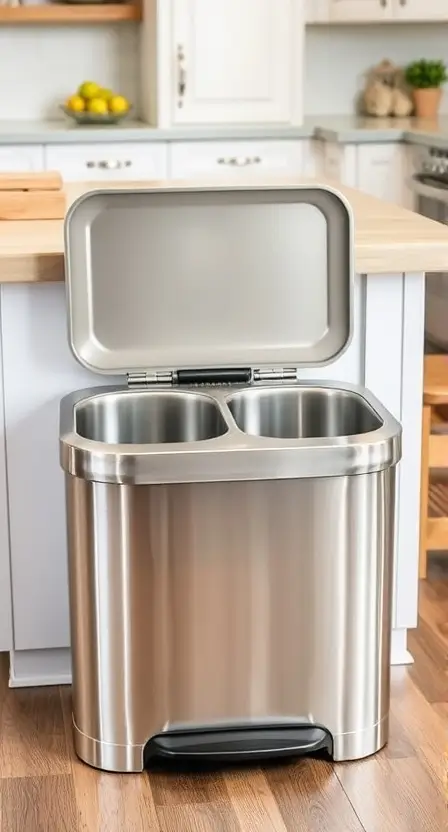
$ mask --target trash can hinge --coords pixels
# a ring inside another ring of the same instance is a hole
[[[242,383],[250,383],[256,381],[297,380],[297,368],[282,368],[260,369],[251,370],[250,368],[215,368],[209,369],[199,368],[162,372],[143,372],[127,374],[128,386],[135,387],[161,385],[218,386]]]
[[[138,373],[127,373],[127,382],[129,387],[144,386],[149,386],[159,384],[175,384],[175,374],[172,372],[156,372],[152,373],[146,372],[140,372]]]
[[[282,380],[297,380],[297,368],[272,368],[274,369],[254,370],[253,375],[253,381]]]

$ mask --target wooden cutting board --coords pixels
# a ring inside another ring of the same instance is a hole
[[[66,204],[62,178],[58,172],[52,172],[28,173],[0,173],[0,220],[64,219]]]

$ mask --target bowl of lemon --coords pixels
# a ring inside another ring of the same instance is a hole
[[[130,114],[131,106],[125,96],[118,94],[111,90],[102,87],[95,82],[87,81],[80,85],[77,92],[69,97],[62,108],[65,114],[81,125],[112,125],[120,122]]]

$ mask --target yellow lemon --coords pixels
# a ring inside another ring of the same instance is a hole
[[[111,113],[118,114],[126,113],[129,109],[129,103],[125,97],[120,95],[115,95],[108,101],[109,110]]]
[[[112,90],[105,88],[100,88],[96,96],[94,97],[100,98],[106,101],[110,101],[113,98],[114,94]]]
[[[84,99],[89,100],[96,98],[100,89],[99,85],[96,83],[91,81],[87,81],[80,85],[78,90],[78,94]]]
[[[107,102],[102,99],[98,98],[94,98],[88,102],[88,110],[90,113],[99,114],[103,115],[108,113]]]
[[[85,103],[82,97],[78,95],[73,95],[66,101],[66,107],[70,110],[76,112],[80,112],[84,111],[85,107]]]

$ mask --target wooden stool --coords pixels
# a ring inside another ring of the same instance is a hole
[[[439,413],[438,408],[448,405],[448,356],[436,355],[427,355],[424,360],[424,385],[423,408],[420,520],[420,543],[419,578],[427,578],[427,552],[434,550],[448,550],[448,512],[446,517],[429,517],[429,491],[430,469],[448,469],[448,424],[445,417]],[[442,432],[446,425],[446,433]]]

